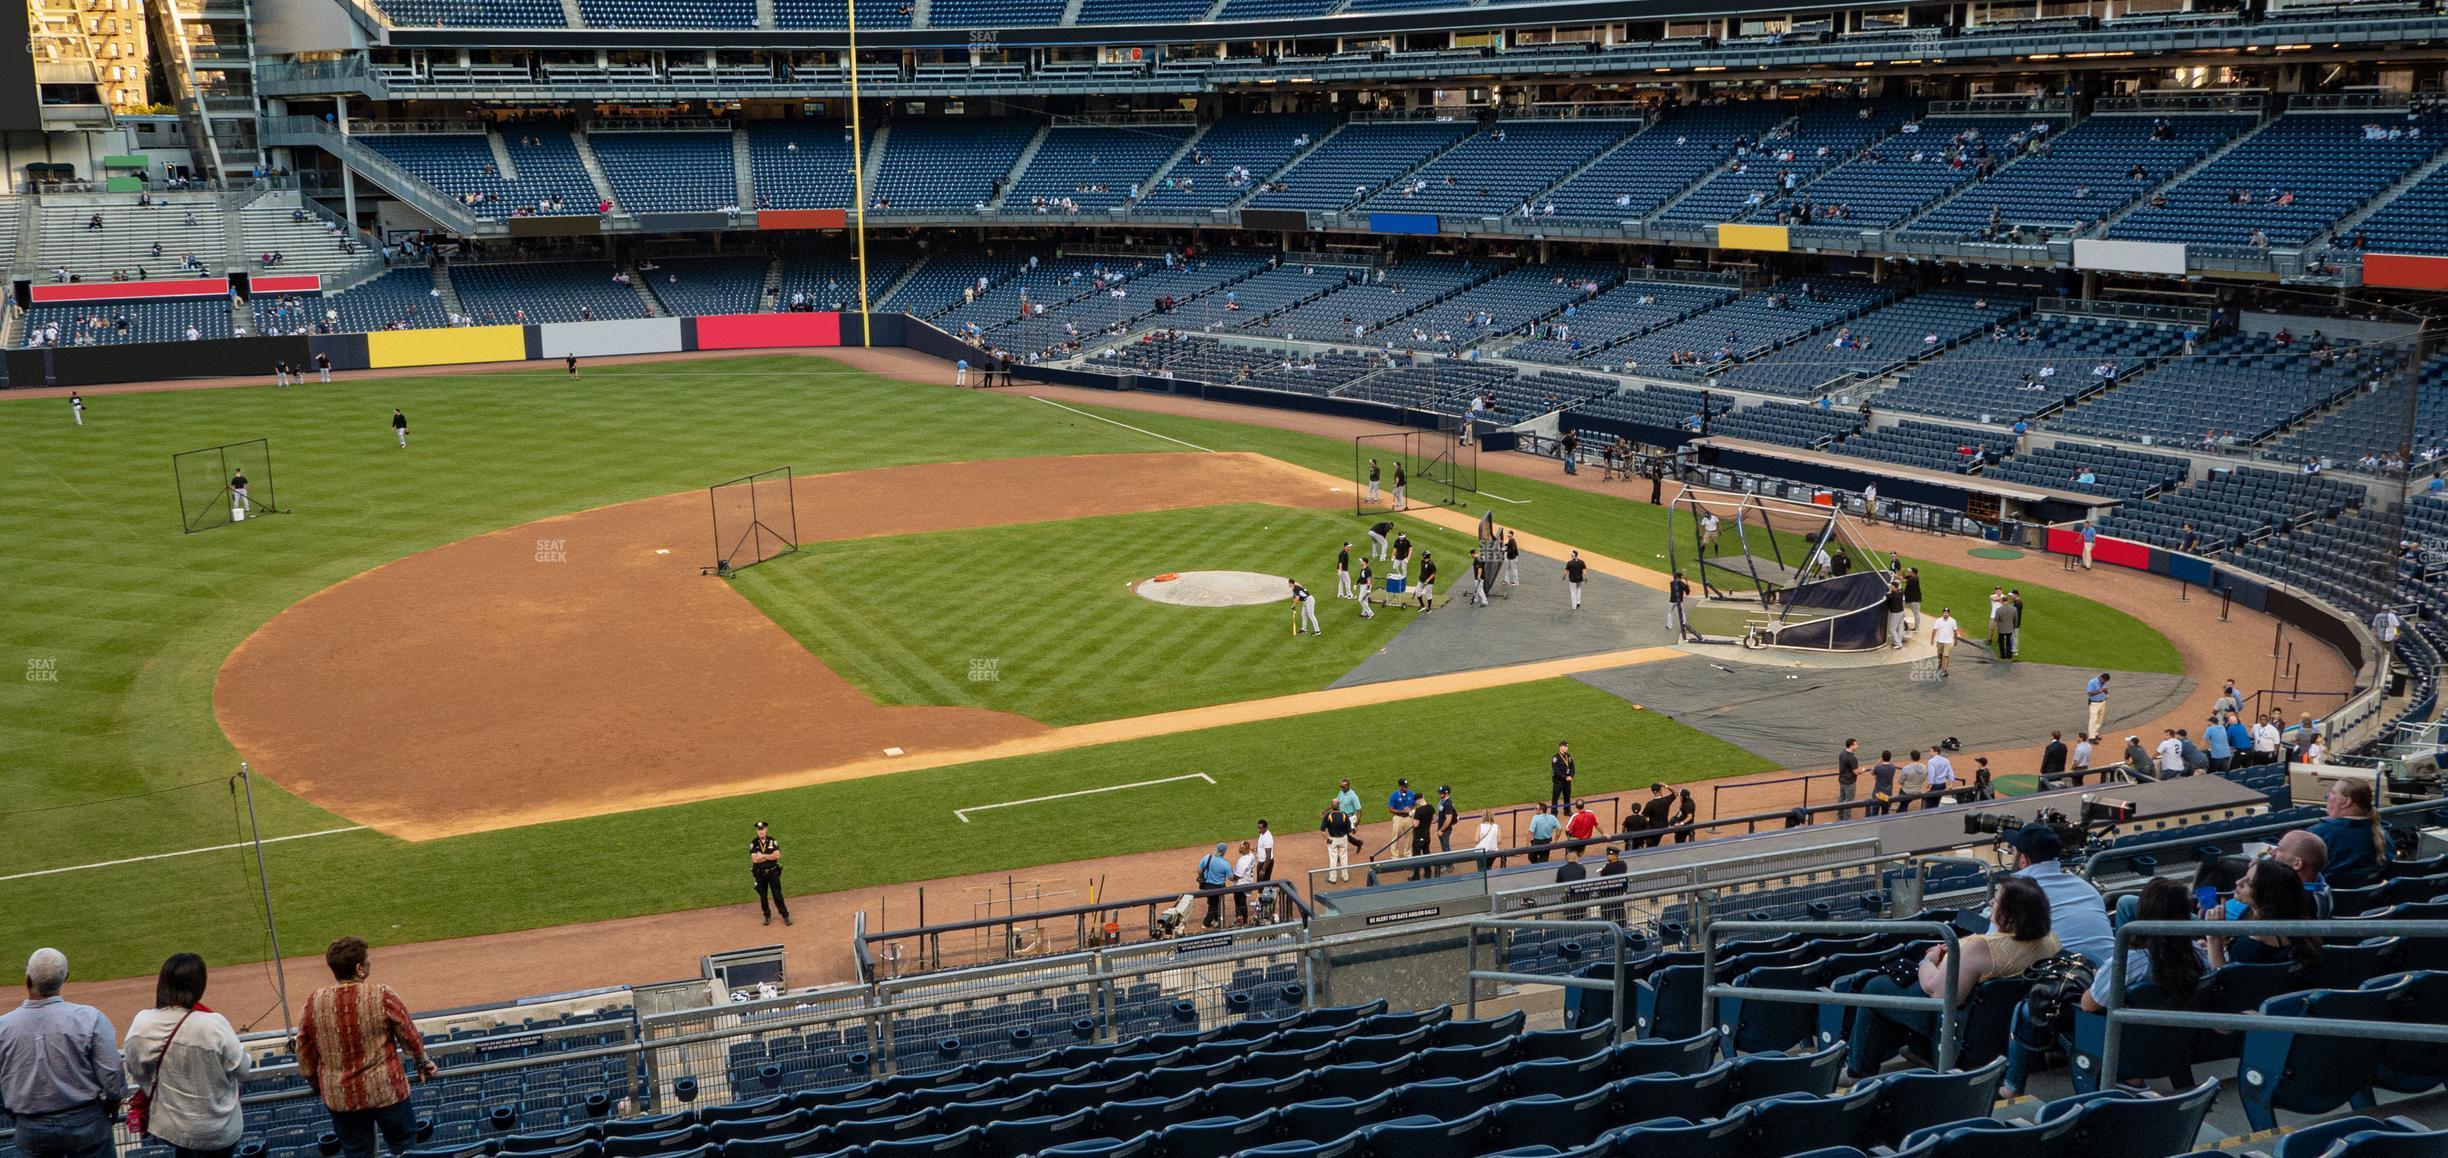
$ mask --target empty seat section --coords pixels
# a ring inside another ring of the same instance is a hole
[[[870,195],[875,207],[890,211],[966,210],[993,199],[993,183],[1006,175],[1038,128],[1033,122],[988,118],[912,118],[893,122]]]
[[[1996,166],[2010,158],[2008,141],[2023,125],[2019,120],[1992,117],[1932,117],[1908,123],[1894,135],[1829,170],[1795,194],[1775,204],[1778,216],[1795,224],[1860,229],[1893,227],[1950,192],[1974,180],[1986,166]]]
[[[1014,179],[1001,207],[1005,214],[1086,211],[1099,211],[1125,203],[1149,183],[1156,169],[1172,156],[1194,129],[1187,125],[1131,125],[1127,126],[1058,126],[1050,128],[1025,169]]]
[[[1676,323],[1733,300],[1738,294],[1729,286],[1635,279],[1621,283],[1588,300],[1571,302],[1559,314],[1537,325],[1531,338],[1506,350],[1507,357],[1560,364],[1599,356],[1621,342]]]
[[[1919,102],[1830,100],[1812,103],[1799,112],[1790,126],[1774,130],[1750,146],[1739,148],[1726,164],[1663,213],[1663,220],[1695,222],[1740,221],[1779,201],[1821,172],[1831,169],[1873,141],[1885,137],[1919,114]]]
[[[1240,329],[1309,340],[1404,345],[1408,336],[1392,323],[1441,300],[1459,290],[1498,271],[1499,267],[1450,257],[1418,257],[1368,272],[1347,281],[1346,286],[1316,301],[1296,305],[1276,314],[1244,322]]]
[[[1737,101],[1669,110],[1647,128],[1564,183],[1541,202],[1555,204],[1558,218],[1615,221],[1644,218],[1688,187],[1708,176],[1740,145],[1751,145],[1795,113],[1798,103],[1770,101]]]
[[[1231,205],[1270,177],[1304,149],[1333,130],[1336,122],[1330,117],[1306,115],[1229,117],[1212,124],[1193,145],[1191,153],[1145,190],[1136,208],[1140,213],[1201,212]]]
[[[2102,532],[2171,549],[2181,548],[2184,524],[2192,524],[2202,553],[2216,553],[2265,536],[2281,528],[2295,526],[2359,506],[2365,496],[2361,487],[2327,478],[2249,468],[2215,471],[2210,476],[2150,499],[2124,504],[2100,523]]]
[[[2388,368],[2373,360],[2351,363],[2343,358],[2325,359],[2297,345],[2283,350],[2267,337],[2232,334],[2198,346],[2199,356],[2173,359],[2050,422],[2051,427],[2103,437],[2194,444],[2213,436],[2222,443],[2248,444],[2259,441],[2300,416],[2339,398]]]
[[[440,327],[448,321],[430,272],[422,268],[390,270],[366,283],[340,293],[318,297],[255,298],[251,303],[257,333],[265,334],[352,332]]]
[[[1852,436],[1827,448],[1832,453],[1942,472],[1966,472],[1980,462],[1993,462],[2012,449],[2013,437],[2009,432],[1981,430],[1909,419],[1895,425]]]
[[[2030,300],[1955,290],[1936,290],[1877,309],[1803,341],[1795,341],[1722,372],[1720,380],[1730,387],[1786,396],[1808,396],[1874,377],[1907,362],[1934,354],[2029,310]]]
[[[771,305],[764,300],[763,289],[771,260],[762,255],[725,257],[675,258],[656,261],[652,270],[641,268],[639,275],[668,313],[675,316],[700,316],[759,312]]]
[[[2334,224],[2448,146],[2448,118],[2432,111],[2413,116],[2357,111],[2292,113],[2275,119],[2233,149],[2159,195],[2166,203],[2143,206],[2109,228],[2110,237],[2198,244],[2229,252],[2253,249],[2256,230],[2270,247],[2300,245]],[[2420,135],[2405,135],[2407,127],[2422,129]]]
[[[379,6],[385,16],[394,23],[404,25],[468,28],[497,27],[561,27],[567,24],[564,8],[553,0],[379,0]]]
[[[2061,315],[2044,315],[1999,326],[1901,374],[1898,383],[1878,396],[1879,407],[2005,425],[2050,411],[2079,397],[2105,389],[2119,379],[2182,348],[2181,332],[2173,327]]]
[[[372,148],[442,194],[465,205],[478,217],[503,218],[518,215],[596,214],[601,196],[585,169],[567,130],[558,126],[503,125],[499,130],[501,146],[511,160],[516,179],[503,176],[487,134],[386,132],[361,133],[354,139]]]
[[[616,208],[627,213],[705,211],[740,206],[731,134],[704,132],[590,132],[588,140],[612,189]]]
[[[466,313],[480,324],[547,323],[644,317],[648,312],[633,287],[614,283],[615,268],[609,262],[560,262],[453,266],[450,279]]]
[[[753,0],[577,0],[581,14],[590,27],[629,28],[694,28],[739,29],[754,28],[756,21],[756,8]]]
[[[2059,443],[2050,447],[2023,451],[1983,472],[1986,478],[2002,482],[2134,499],[2142,498],[2185,482],[2191,465],[2187,459],[2140,452],[2132,447]]]
[[[856,193],[852,146],[844,123],[825,121],[754,122],[747,127],[754,195],[759,209],[851,208]]]
[[[1257,194],[1249,203],[1250,208],[1275,209],[1337,210],[1354,203],[1398,179],[1472,131],[1470,124],[1449,122],[1353,122],[1341,129],[1281,175],[1276,184]]]
[[[1500,216],[1511,212],[1637,128],[1634,122],[1590,119],[1563,121],[1502,121],[1466,139],[1410,177],[1368,198],[1360,208],[1373,211]]]
[[[2252,125],[2246,116],[2161,116],[2106,114],[2093,116],[2068,129],[2057,121],[2037,117],[2024,131],[2020,157],[1915,221],[1907,230],[1954,238],[2001,237],[2017,226],[2044,232],[2062,232],[2078,222],[2097,221],[2114,214]]]

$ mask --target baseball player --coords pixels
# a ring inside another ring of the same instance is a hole
[[[290,383],[290,370],[285,362],[276,361],[275,365],[276,387],[287,387]]]
[[[1368,561],[1364,559],[1362,563],[1358,581],[1358,590],[1357,597],[1360,604],[1360,616],[1363,620],[1373,618],[1372,598],[1373,588],[1373,573]]]
[[[1336,571],[1338,586],[1337,598],[1342,599],[1353,598],[1353,587],[1350,569],[1351,557],[1351,545],[1347,540],[1338,553],[1336,560]]]
[[[1423,614],[1433,609],[1434,582],[1437,569],[1431,552],[1423,551],[1421,555],[1419,589],[1417,595],[1418,608]]]
[[[1505,539],[1504,550],[1503,580],[1508,586],[1520,586],[1518,566],[1519,547],[1513,532],[1507,531]]]
[[[1297,611],[1295,635],[1299,636],[1305,631],[1318,635],[1323,635],[1315,610],[1314,596],[1296,580],[1288,580]]]
[[[1721,524],[1719,518],[1712,510],[1703,514],[1700,525],[1701,534],[1700,539],[1701,554],[1705,556],[1712,553],[1716,544]]]
[[[331,382],[331,362],[327,353],[317,353],[314,362],[318,372],[320,382],[327,384]]]
[[[1366,502],[1371,503],[1379,502],[1381,497],[1380,486],[1380,469],[1377,459],[1371,458],[1367,475]]]
[[[251,509],[248,489],[249,483],[241,468],[235,471],[229,485],[233,510],[240,517]]]
[[[1486,560],[1475,554],[1472,560],[1472,580],[1471,603],[1476,606],[1489,606],[1487,591],[1490,581],[1489,569]]]
[[[1407,475],[1404,465],[1398,462],[1395,470],[1393,488],[1395,510],[1399,511],[1407,508]]]
[[[1407,533],[1398,532],[1392,545],[1392,566],[1390,574],[1399,577],[1406,575],[1408,563],[1411,553],[1411,544],[1407,537]]]
[[[1372,546],[1370,557],[1376,559],[1388,559],[1389,537],[1394,528],[1394,523],[1389,520],[1382,520],[1370,526],[1368,533]]]
[[[1570,608],[1576,611],[1582,606],[1583,585],[1587,566],[1575,549],[1570,555],[1565,565],[1565,577],[1568,585]]]
[[[401,410],[395,408],[391,421],[399,447],[405,449],[408,444],[408,424]]]
[[[79,393],[72,391],[70,402],[75,425],[81,427],[84,423],[85,405]],[[1381,547],[1383,540],[1379,540]]]
[[[966,387],[969,368],[968,361],[964,358],[956,361],[955,374],[955,387]]]
[[[579,376],[578,368],[579,358],[573,351],[565,354],[565,366],[568,377],[574,379]]]

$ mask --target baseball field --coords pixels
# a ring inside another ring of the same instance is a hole
[[[737,903],[746,821],[767,818],[794,841],[794,891],[845,889],[1200,844],[1276,815],[1303,831],[1336,778],[1449,782],[1463,801],[1505,803],[1538,796],[1553,738],[1571,735],[1589,792],[1759,772],[1768,761],[1574,680],[1524,671],[1413,687],[1329,688],[1413,622],[1397,609],[1364,623],[1331,596],[1333,550],[1366,528],[1349,510],[1350,442],[1268,427],[898,381],[795,355],[594,367],[572,382],[557,368],[91,397],[83,428],[59,398],[0,398],[0,648],[12,670],[0,692],[0,923],[17,941],[68,947],[85,979],[146,974],[176,948],[226,963],[266,956],[252,852],[229,774],[252,761],[271,894],[290,950],[348,931],[391,944]],[[1504,517],[1524,532],[1639,567],[1663,567],[1664,509],[1529,478],[1503,477]],[[2132,615],[2064,591],[2027,588],[2026,659],[2146,673],[2179,671],[2177,649]],[[712,556],[706,485],[782,465],[797,473],[799,550],[725,580],[695,574]],[[183,535],[169,463],[174,452],[248,438],[269,438],[279,514]],[[1296,577],[1320,593],[1325,635],[1294,638],[1290,606],[1165,607],[1130,593],[1134,580],[1190,569],[1242,569]],[[1922,567],[1928,605],[1981,606],[1991,577],[1907,556]],[[1404,529],[1459,576],[1468,538],[1417,516]],[[1121,794],[1061,794],[1189,773],[1210,776]],[[405,451],[387,426],[394,406],[412,423]],[[1059,796],[964,818],[955,809]]]

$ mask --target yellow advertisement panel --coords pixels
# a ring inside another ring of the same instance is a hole
[[[1788,227],[1733,224],[1717,225],[1717,240],[1719,248],[1776,252],[1786,252],[1790,249]]]
[[[369,363],[373,368],[512,361],[526,358],[525,326],[508,325],[461,328],[372,332],[366,335]]]

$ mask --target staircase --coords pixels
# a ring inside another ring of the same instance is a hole
[[[862,187],[866,192],[867,200],[872,202],[891,126],[887,123],[873,132],[866,140],[863,147]],[[852,215],[855,219],[865,206],[852,206]]]
[[[870,312],[883,310],[884,304],[906,286],[932,258],[928,257],[910,264],[897,279],[871,297],[869,307]]]
[[[2009,159],[1992,171],[1991,177],[1976,179],[1960,185],[1908,215],[1887,231],[1891,234],[1899,234],[1912,228],[1922,219],[1955,200],[1983,187],[1987,180],[2038,154],[2026,152]],[[2063,126],[2053,130],[2049,139],[2053,140],[2072,130],[2079,121],[2070,121]]]
[[[1369,198],[1400,185],[1455,150],[1478,133],[1475,129],[1462,135],[1389,181],[1380,183],[1361,196],[1343,205],[1341,211],[1350,211]]]
[[[1729,151],[1727,155],[1681,190],[1665,200],[1649,213],[1647,219],[1652,220],[1660,219],[1680,202],[1724,170],[1724,162],[1733,155]],[[1760,134],[1764,140],[1780,132],[1790,132],[1798,118],[1791,118]]]
[[[1050,133],[1050,125],[1040,125],[1003,178],[997,193],[987,207],[990,212],[999,211],[1020,177],[1028,168]],[[1075,7],[1078,0],[1072,0]]]
[[[748,134],[744,128],[734,128],[731,134],[732,148],[735,171],[735,204],[743,210],[753,211],[757,205],[754,183],[752,157]]]
[[[561,0],[561,6],[566,20],[570,28],[588,28],[582,12],[576,0]]]
[[[596,190],[601,201],[615,205],[616,209],[620,208],[614,197],[608,178],[591,146],[585,133],[572,130],[570,137],[583,166]]]
[[[659,317],[670,316],[671,311],[666,308],[653,293],[649,283],[650,279],[631,265],[624,265],[623,270],[631,276],[630,287],[644,306],[649,317]]]
[[[1601,151],[1559,179],[1530,196],[1529,201],[1537,203],[1552,197],[1557,190],[1585,173],[1644,133],[1651,127],[1646,124]],[[1508,214],[1517,207],[1509,206],[1507,210]]]
[[[1249,191],[1234,199],[1226,208],[1234,210],[1243,206],[1268,184],[1282,177],[1339,134],[1349,122],[1344,122],[1315,139],[1308,147],[1296,153],[1283,164],[1253,183]]]
[[[2192,164],[2152,187],[2117,212],[2102,219],[2096,231],[2103,236],[2108,227],[2120,222],[2138,210],[2148,205],[2152,196],[2176,186],[2257,136],[2259,130],[2271,123],[2271,119],[2265,119],[2260,124],[2212,150]]]
[[[1063,13],[1058,23],[1064,26],[1071,26],[1077,23],[1084,0],[1067,0]]]
[[[764,304],[770,304],[778,311],[781,307],[780,291],[783,281],[784,263],[779,255],[770,258],[760,292],[761,313]]]
[[[440,292],[440,303],[448,316],[465,317],[466,311],[460,298],[456,291],[449,264],[445,263],[433,266],[435,286]]]
[[[1202,126],[1184,140],[1180,148],[1146,178],[1140,188],[1140,194],[1142,198],[1159,188],[1170,170],[1191,154],[1210,126]]]
[[[2448,150],[2443,150],[2410,172],[2406,176],[2342,219],[2332,228],[2316,235],[2304,244],[2303,249],[2312,250],[2339,237],[2349,237],[2363,221],[2418,184],[2448,166]]]
[[[761,30],[774,30],[777,26],[777,19],[773,0],[756,0],[756,27]]]
[[[501,179],[512,181],[520,179],[517,167],[506,145],[506,141],[499,132],[487,131],[485,138]]]
[[[931,0],[913,0],[912,20],[911,27],[915,29],[931,28]]]

